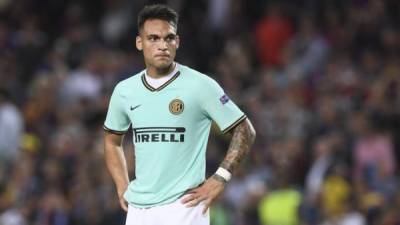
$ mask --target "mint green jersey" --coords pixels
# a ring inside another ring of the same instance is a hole
[[[132,126],[134,136],[133,141],[135,148],[135,179],[131,181],[124,195],[125,199],[132,205],[142,208],[166,204],[175,201],[189,189],[196,187],[205,180],[205,167],[206,163],[205,153],[212,121],[216,122],[222,132],[226,132],[245,119],[245,115],[227,96],[222,89],[213,79],[190,68],[182,65],[178,65],[178,72],[167,82],[158,88],[151,87],[145,80],[144,71],[118,83],[113,92],[104,126],[105,130],[119,134],[123,134]]]

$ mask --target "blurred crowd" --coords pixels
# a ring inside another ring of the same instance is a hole
[[[396,0],[283,0],[279,1],[245,0],[202,0],[194,1],[172,0],[165,1],[93,0],[0,0],[0,225],[99,225],[124,224],[125,214],[120,208],[113,182],[105,167],[103,155],[103,125],[110,95],[116,83],[144,69],[141,53],[135,49],[136,17],[139,10],[146,4],[158,2],[171,4],[181,15],[178,30],[182,41],[176,61],[210,75],[222,85],[229,96],[243,109],[254,124],[258,135],[255,145],[248,157],[211,210],[212,225],[400,225],[400,178],[399,174],[400,146],[400,2]],[[227,149],[230,137],[221,135],[214,126],[207,152],[207,174],[214,173]],[[134,149],[129,133],[125,141],[130,177],[134,177],[133,162]]]

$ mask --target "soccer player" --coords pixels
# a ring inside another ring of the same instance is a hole
[[[105,131],[105,160],[116,186],[121,207],[127,211],[126,225],[209,225],[209,206],[222,192],[232,173],[249,150],[255,138],[254,128],[244,114],[229,98],[215,81],[209,77],[174,61],[180,40],[177,34],[178,16],[176,12],[167,6],[158,4],[144,7],[138,17],[139,34],[136,38],[136,48],[143,52],[146,68],[141,72],[117,84],[112,94],[104,126]],[[223,133],[232,132],[232,138],[228,151],[220,166],[213,176],[205,180],[205,153],[212,121],[215,121]],[[131,125],[133,129],[135,152],[135,179],[129,183],[126,163],[122,147],[123,136]]]

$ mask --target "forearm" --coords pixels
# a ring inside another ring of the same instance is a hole
[[[255,139],[255,131],[252,125],[248,119],[246,119],[241,123],[234,129],[233,134],[228,151],[223,161],[220,166],[225,169],[232,173],[233,173],[243,159],[249,151]]]
[[[121,146],[111,145],[113,144],[106,143],[105,146],[105,159],[108,170],[110,173],[113,179],[117,189],[118,195],[121,196],[126,189],[128,185],[129,181],[128,172],[125,158],[123,150]]]
[[[220,194],[224,189],[226,182],[229,181],[230,175],[233,171],[237,168],[244,157],[248,152],[255,138],[255,132],[253,127],[248,119],[246,119],[234,128],[232,138],[227,154],[224,159],[220,166],[221,167],[217,171],[211,178],[206,180],[203,184],[196,188],[192,189],[187,193],[191,194],[182,199],[182,203],[183,203],[190,207],[194,206],[200,203],[200,202],[204,202],[204,206],[203,213],[206,213],[208,209],[212,203]]]

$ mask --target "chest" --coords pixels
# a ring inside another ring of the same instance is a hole
[[[134,128],[152,126],[156,127],[163,126],[171,126],[184,123],[194,122],[202,119],[201,107],[194,94],[186,88],[171,88],[160,91],[136,93],[129,97],[125,100],[126,112]]]

